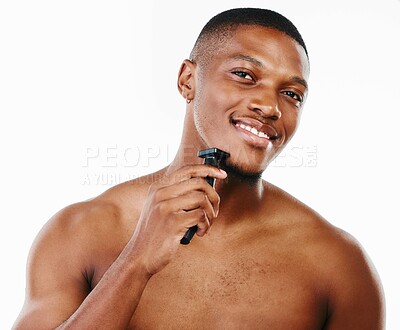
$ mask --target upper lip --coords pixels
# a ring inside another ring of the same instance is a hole
[[[270,140],[277,140],[280,136],[277,129],[271,124],[267,122],[264,120],[251,117],[239,117],[235,118],[232,118],[232,123],[236,125],[237,124],[242,124],[246,126],[249,126],[256,129],[258,132],[262,132],[267,135]]]

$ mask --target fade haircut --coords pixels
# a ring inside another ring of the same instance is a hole
[[[304,50],[308,58],[307,48],[299,32],[292,22],[282,15],[271,10],[256,8],[237,8],[222,12],[211,18],[201,31],[191,52],[190,57],[191,61],[204,64],[208,63],[211,59],[214,53],[218,51],[222,44],[228,40],[239,26],[249,26],[253,25],[265,27],[277,30],[287,35],[297,42]]]

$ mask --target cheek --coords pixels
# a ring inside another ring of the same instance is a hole
[[[300,110],[296,112],[292,111],[291,112],[284,114],[283,113],[284,127],[286,132],[287,138],[287,140],[285,144],[292,138],[296,131],[300,123],[301,114]]]
[[[199,101],[195,101],[193,107],[193,112],[195,128],[202,138],[205,141],[209,140],[205,137],[210,137],[216,131],[220,121],[217,117],[216,112],[211,110],[215,108],[211,102],[206,102],[204,103]]]
[[[288,121],[287,125],[288,131],[289,129],[291,133],[294,134],[297,129],[299,125],[299,121],[300,119],[299,115],[293,115]]]
[[[232,98],[227,96],[229,94],[224,89],[216,87],[217,88],[205,87],[197,91],[194,100],[193,109],[195,127],[202,136],[204,140],[205,136],[202,135],[212,136],[215,135],[217,136],[221,134],[220,129],[229,123],[229,109],[234,106]]]
[[[293,117],[292,122],[291,120],[291,124],[293,127],[293,128],[294,133],[297,129],[300,123],[301,115],[302,111],[300,108],[295,114]]]

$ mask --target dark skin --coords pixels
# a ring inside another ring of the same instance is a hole
[[[182,142],[175,159],[168,167],[145,177],[116,186],[94,199],[67,207],[52,218],[38,236],[32,248],[28,263],[26,301],[14,329],[125,329],[330,329],[384,329],[384,306],[382,289],[373,267],[357,242],[349,235],[331,225],[318,214],[285,192],[255,175],[262,172],[293,135],[298,125],[307,90],[306,84],[309,68],[304,50],[293,40],[280,32],[263,27],[241,26],[206,65],[186,60],[182,65],[178,80],[179,91],[188,101]],[[196,151],[215,146],[231,153],[226,172],[201,164]],[[180,246],[179,241],[188,228],[196,224],[200,227],[189,246]],[[216,177],[217,183],[214,191],[203,179],[207,176]],[[258,130],[249,133],[247,126]]]

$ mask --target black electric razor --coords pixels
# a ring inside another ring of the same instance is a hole
[[[197,156],[204,159],[204,163],[215,167],[220,168],[221,163],[225,161],[230,155],[230,154],[221,150],[217,148],[211,148],[204,150],[200,150]],[[185,245],[189,244],[194,235],[198,229],[197,225],[188,229],[184,236],[180,241],[181,244]],[[206,177],[205,179],[210,186],[214,187],[216,178],[210,177]]]

